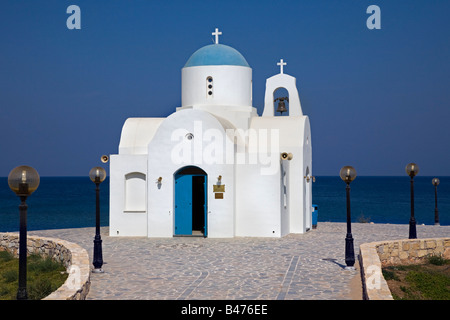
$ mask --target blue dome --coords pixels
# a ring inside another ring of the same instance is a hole
[[[230,65],[250,67],[245,58],[235,49],[229,46],[220,44],[214,44],[205,46],[194,52],[186,63],[184,67],[202,66],[209,65]]]

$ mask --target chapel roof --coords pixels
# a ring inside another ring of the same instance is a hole
[[[229,46],[221,44],[216,43],[202,47],[192,54],[186,63],[184,67],[204,66],[209,65],[229,65],[250,67],[246,60],[240,52],[233,48]]]

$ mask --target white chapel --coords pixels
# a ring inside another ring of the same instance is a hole
[[[280,73],[266,79],[263,115],[258,115],[252,104],[252,69],[242,54],[232,47],[219,43],[219,32],[217,28],[213,34],[215,42],[194,52],[181,70],[182,97],[181,105],[168,118],[128,118],[123,125],[117,154],[110,156],[110,236],[140,236],[155,237],[198,236],[215,238],[234,237],[281,237],[291,233],[304,233],[312,228],[312,159],[310,120],[302,111],[295,78],[284,73],[285,62],[281,59],[279,63]],[[276,93],[280,88],[287,92],[287,97],[276,97]]]

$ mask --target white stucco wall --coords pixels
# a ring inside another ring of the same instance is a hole
[[[203,66],[187,67],[182,69],[182,107],[200,105],[208,105],[214,108],[214,106],[252,106],[252,68],[240,66],[222,65],[216,66],[212,66]],[[212,95],[208,95],[207,80],[208,77],[212,77]]]
[[[139,173],[144,175],[147,181],[147,155],[111,155],[110,160],[110,221],[109,225],[110,229],[110,236],[147,236],[147,212],[146,205],[138,210],[130,210],[126,208],[126,178],[129,173]],[[127,190],[132,193],[141,193],[143,190]]]
[[[255,130],[278,130],[279,134],[279,155],[283,152],[292,153],[293,157],[292,160],[283,160],[283,162],[289,161],[289,164],[285,164],[287,175],[287,204],[286,208],[289,218],[284,217],[283,207],[279,208],[282,220],[280,223],[280,235],[282,236],[288,233],[304,233],[308,227],[307,221],[310,221],[311,210],[311,206],[304,201],[302,195],[307,193],[310,195],[311,184],[305,184],[304,176],[308,165],[311,173],[311,141],[309,123],[309,119],[307,116],[271,117],[266,117],[252,118],[251,124],[251,128]],[[281,199],[282,193],[278,188],[280,188],[281,174],[276,172],[277,178],[273,181],[278,180],[277,192]],[[270,182],[270,186],[276,185],[275,182]],[[283,200],[279,199],[279,204]],[[268,192],[263,191],[265,195]],[[307,139],[309,141],[306,146]]]
[[[149,170],[148,187],[148,237],[172,237],[174,233],[174,173],[186,166],[192,165],[200,168],[207,173],[207,221],[208,237],[234,237],[234,184],[233,164],[217,163],[216,159],[223,159],[225,140],[219,142],[220,148],[215,148],[217,158],[208,156],[214,148],[212,135],[226,139],[225,129],[215,117],[208,113],[200,110],[186,109],[177,112],[169,116],[160,126],[154,138],[148,147],[148,166]],[[224,199],[214,199],[213,184],[216,184],[218,175],[222,176],[222,184],[225,184],[225,190]],[[192,154],[184,162],[177,152],[182,150]],[[156,183],[157,178],[162,176],[162,183],[159,189]],[[191,132],[194,136],[191,141],[184,137]]]
[[[280,176],[279,163],[278,161],[276,173],[269,175],[261,175],[260,166],[248,164],[237,165],[236,170],[236,236],[263,237],[280,237],[281,233],[280,206],[281,201],[280,196]]]

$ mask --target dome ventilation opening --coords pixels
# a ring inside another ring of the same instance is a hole
[[[212,98],[213,94],[213,78],[210,76],[209,75],[206,79],[206,86],[207,98]]]

